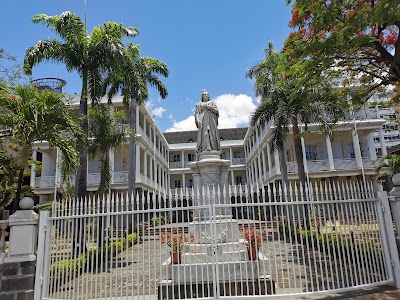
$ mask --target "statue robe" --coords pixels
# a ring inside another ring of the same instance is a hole
[[[220,139],[218,129],[218,120],[219,114],[217,106],[211,101],[205,102],[199,102],[196,106],[195,119],[196,125],[198,129],[197,146],[197,153],[199,154],[206,151],[220,151]]]

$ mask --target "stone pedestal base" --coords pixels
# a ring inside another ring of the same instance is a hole
[[[229,242],[238,241],[239,234],[238,221],[235,219],[233,219],[229,216],[216,216],[213,221],[196,221],[189,223],[189,233],[194,235],[194,239],[196,243],[203,244],[210,244],[213,236],[211,225],[215,230],[215,239],[218,243],[225,242]]]
[[[170,280],[163,280],[158,287],[158,300],[177,299],[186,299],[199,298],[214,297],[214,288],[213,283],[197,283],[175,284]],[[269,276],[263,276],[255,280],[251,280],[228,282],[219,282],[219,288],[220,296],[253,296],[275,294],[275,284]]]
[[[181,283],[179,284],[208,283],[213,282],[213,271],[216,267],[216,274],[218,271],[218,281],[222,282],[229,281],[238,281],[255,280],[264,275],[269,275],[269,261],[262,253],[258,253],[258,260],[250,260],[222,261],[218,261],[215,267],[212,262],[196,262],[190,263],[172,264],[170,259],[163,263],[163,270],[162,274],[166,274],[166,278],[162,279],[172,280],[174,284]]]

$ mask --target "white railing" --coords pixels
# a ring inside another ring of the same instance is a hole
[[[146,182],[146,178],[144,174],[140,172],[140,177],[139,175],[140,182],[146,183],[144,182]]]
[[[380,161],[379,159],[363,158],[362,159],[363,163],[363,167],[366,168],[375,168],[379,165]]]
[[[285,163],[287,164],[287,172],[290,173],[297,173],[298,168],[297,161],[293,161]]]
[[[170,169],[181,168],[182,168],[182,162],[180,161],[176,162],[170,162],[169,165]]]
[[[87,184],[90,185],[98,185],[100,182],[100,175],[102,174],[98,173],[88,173],[87,178]]]
[[[329,161],[327,160],[307,160],[306,163],[307,163],[307,167],[309,172],[313,172],[328,171],[329,169]]]
[[[81,201],[55,202],[50,218],[47,213],[41,213],[42,222],[48,230],[39,229],[42,252],[38,252],[38,261],[44,261],[36,275],[39,299],[146,299],[188,299],[203,298],[216,299],[211,295],[221,295],[228,299],[241,299],[246,296],[262,299],[278,296],[356,289],[393,283],[394,277],[391,264],[399,265],[398,256],[390,257],[391,249],[396,247],[389,209],[382,211],[381,205],[388,207],[386,194],[375,195],[371,181],[365,185],[351,181],[331,185],[328,180],[318,185],[308,186],[305,191],[297,182],[283,189],[278,184],[260,189],[246,188],[240,191],[230,188],[225,193],[218,190],[191,191],[190,202],[181,189],[160,193],[156,191],[141,196],[133,201],[125,194],[113,194],[103,199],[95,197]]]
[[[334,159],[334,163],[335,169],[340,170],[346,170],[357,169],[357,164],[355,159]]]
[[[234,158],[231,160],[233,165],[242,165],[242,164],[244,165],[246,163],[245,158]]]
[[[114,172],[114,183],[128,183],[128,171],[120,171],[118,172]]]
[[[55,176],[43,176],[39,177],[36,177],[35,180],[35,188],[41,188],[54,187],[55,185]]]

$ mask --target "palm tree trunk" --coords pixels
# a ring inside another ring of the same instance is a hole
[[[136,189],[136,183],[135,185],[136,179],[136,143],[132,141],[130,141],[129,146],[129,158],[128,179],[128,192],[130,196],[135,193]],[[130,129],[132,130],[136,130],[136,125],[137,121],[136,116],[136,111],[137,103],[135,99],[131,98],[130,105],[129,109],[130,109],[129,113],[130,117]]]
[[[19,201],[22,189],[24,169],[24,167],[21,167],[19,171],[19,174],[18,179],[16,192],[15,197],[13,201],[12,209],[15,211],[18,210],[19,205]]]
[[[298,169],[299,180],[303,187],[304,189],[306,181],[306,176],[304,167],[303,152],[303,148],[302,148],[300,132],[297,118],[294,118],[292,123],[293,127],[294,144],[295,148],[295,152]]]
[[[86,143],[80,145],[79,153],[80,161],[76,178],[75,191],[75,197],[78,199],[85,197],[87,193],[87,162],[88,154],[87,150]],[[87,71],[85,69],[82,77],[83,83],[80,102],[79,110],[80,124],[81,128],[86,135],[88,135],[88,121],[87,116],[88,112],[87,93]]]

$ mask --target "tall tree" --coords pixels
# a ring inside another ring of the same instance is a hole
[[[292,11],[292,18],[289,25],[296,30],[290,34],[285,43],[285,52],[289,59],[307,58],[306,64],[301,62],[292,70],[295,76],[306,77],[309,82],[315,82],[322,73],[326,75],[330,73],[335,77],[342,75],[354,80],[358,84],[363,84],[366,93],[370,92],[377,88],[391,84],[399,86],[400,82],[400,42],[399,38],[400,18],[400,1],[384,0],[353,0],[349,1],[309,0],[285,0],[288,4],[293,2]]]
[[[24,173],[28,168],[30,164],[32,153],[32,146],[35,141],[47,141],[51,147],[56,147],[60,149],[68,169],[70,170],[78,165],[78,154],[76,148],[76,143],[82,136],[82,132],[77,124],[70,115],[70,111],[64,100],[64,95],[48,90],[39,91],[36,87],[30,86],[17,86],[10,92],[4,91],[0,93],[0,107],[5,113],[0,115],[0,128],[6,128],[10,131],[9,135],[3,137],[8,143],[17,147],[13,147],[18,173],[18,181],[15,196],[15,204],[19,199],[22,187]]]
[[[122,58],[124,51],[124,46],[122,42],[125,37],[135,37],[138,33],[137,29],[132,27],[123,27],[123,25],[113,22],[108,22],[101,26],[95,27],[90,35],[88,34],[85,25],[79,17],[73,13],[69,12],[65,12],[58,16],[48,16],[44,14],[37,15],[31,20],[35,23],[43,24],[51,29],[60,39],[40,40],[36,45],[27,49],[24,64],[24,69],[26,74],[31,75],[33,66],[44,61],[52,61],[65,64],[68,71],[77,71],[82,80],[81,96],[79,109],[80,123],[81,129],[88,135],[88,97],[96,102],[102,94],[101,83],[103,73],[112,70]],[[85,144],[81,144],[79,154],[80,162],[76,178],[76,196],[80,198],[85,196],[87,192],[87,148]]]
[[[162,98],[167,97],[167,89],[159,77],[159,75],[166,77],[168,76],[168,69],[166,64],[156,59],[148,57],[141,57],[139,45],[128,44],[125,50],[125,57],[120,66],[115,72],[111,72],[105,81],[105,87],[108,88],[108,96],[110,100],[120,89],[125,104],[129,107],[129,122],[131,131],[136,130],[136,124],[138,120],[136,118],[136,107],[146,101],[149,95],[148,85],[156,89]],[[136,152],[135,141],[129,142],[129,160],[128,183],[128,190],[130,194],[135,191],[136,173]]]
[[[89,109],[89,156],[93,158],[96,154],[100,155],[101,164],[100,181],[98,192],[100,195],[110,188],[111,177],[110,160],[110,149],[119,147],[122,144],[132,139],[134,135],[121,124],[117,122],[121,122],[125,119],[125,115],[122,111],[121,114],[112,110],[108,104],[99,104]]]
[[[11,85],[16,83],[16,81],[22,77],[22,70],[21,65],[16,62],[16,57],[11,55],[7,53],[4,49],[0,48],[0,81],[4,81],[3,82]]]
[[[299,179],[303,186],[306,184],[300,126],[302,124],[306,126],[311,123],[319,123],[327,129],[329,120],[326,107],[323,102],[329,103],[333,101],[334,94],[330,91],[330,87],[321,83],[316,87],[311,87],[282,71],[285,70],[288,65],[281,53],[274,52],[273,45],[270,41],[266,50],[264,59],[258,64],[249,69],[246,75],[248,77],[254,79],[254,87],[256,95],[261,97],[261,102],[254,112],[251,117],[251,125],[255,126],[260,123],[273,122],[271,134],[271,149],[277,149],[280,153],[284,152],[284,144],[288,133],[292,128],[294,142],[295,152],[298,169]],[[285,166],[284,154],[281,154],[281,164]]]

